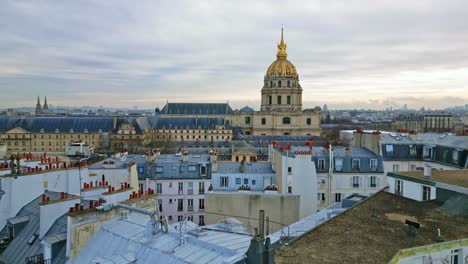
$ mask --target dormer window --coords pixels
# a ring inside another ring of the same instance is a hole
[[[41,127],[40,133],[44,133],[44,129],[42,128]]]
[[[84,133],[88,133],[88,129],[84,129]]]
[[[59,133],[59,129],[55,129],[55,133]]]
[[[100,130],[99,128],[98,133],[102,133],[101,134],[103,133],[101,128]]]
[[[70,129],[70,133],[74,133],[74,130],[72,129]]]

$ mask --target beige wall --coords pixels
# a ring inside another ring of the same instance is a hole
[[[380,155],[380,145],[379,143],[381,138],[381,134],[362,133],[358,133],[354,132],[351,146],[360,147],[365,147],[371,150],[378,155]]]
[[[238,126],[243,130],[244,134],[259,135],[265,134],[266,135],[284,135],[284,133],[289,133],[289,135],[320,135],[320,112],[309,112],[305,113],[301,112],[286,112],[268,113],[264,112],[246,113],[239,113],[225,118],[230,121],[233,126]],[[290,124],[284,124],[283,121],[285,117],[290,118]],[[265,119],[265,124],[262,124],[262,119]],[[246,122],[246,119],[250,119],[250,122]]]
[[[278,222],[286,226],[299,220],[300,199],[299,195],[289,195],[267,194],[252,192],[209,192],[205,195],[206,203],[206,224],[214,224],[220,220],[227,218],[235,218],[243,223],[247,230],[253,233],[254,229],[258,227],[258,218],[259,210],[265,210],[265,216],[269,216],[270,220],[270,233],[277,231],[282,227]]]
[[[120,217],[120,209],[113,209],[109,211],[88,210],[76,213],[69,213],[67,219],[67,256],[71,261],[77,256],[94,234],[100,227],[104,223],[117,217]],[[122,202],[124,204],[130,205],[151,210],[155,210],[156,196],[152,195],[153,196],[148,196],[134,199]]]

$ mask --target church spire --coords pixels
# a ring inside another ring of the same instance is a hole
[[[46,96],[45,98],[43,108],[45,110],[47,110],[48,109],[47,98]]]
[[[41,104],[40,103],[40,99],[38,95],[36,106],[36,111],[35,109],[36,114],[38,114],[42,112]]]

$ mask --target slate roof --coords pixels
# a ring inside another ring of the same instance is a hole
[[[233,174],[234,173],[257,174],[274,174],[274,171],[272,170],[271,163],[267,162],[259,162],[245,163],[244,168],[244,172],[240,171],[241,164],[238,162],[219,162],[217,166],[217,170],[216,173],[229,173]]]
[[[383,144],[414,144],[415,142],[404,133],[382,133],[380,143]]]
[[[0,117],[0,133],[4,133],[9,130],[14,128],[19,127],[32,133],[40,133],[43,128],[45,133],[54,133],[58,128],[60,133],[69,133],[72,128],[75,133],[84,133],[85,129],[87,129],[89,133],[98,133],[101,128],[103,133],[112,131],[113,127],[113,121],[112,117],[17,117],[11,116],[13,117]]]
[[[209,155],[207,154],[194,155],[190,154],[187,161],[183,163],[183,159],[182,155],[167,155],[159,156],[156,163],[145,164],[145,171],[148,170],[147,176],[159,179],[211,179],[211,165],[209,161]],[[206,164],[206,175],[204,176],[201,175],[201,166]]]
[[[432,144],[436,145],[449,147],[457,149],[468,149],[468,136],[459,136],[442,134],[430,133],[426,133],[424,134],[418,134],[416,138],[416,143]]]
[[[225,119],[221,117],[216,118],[200,117],[194,118],[196,117],[147,117],[148,121],[152,129],[212,129],[218,126],[224,126],[229,127],[231,126],[225,125]]]
[[[206,230],[198,237],[189,233],[183,233],[187,238],[187,243],[181,247],[179,231],[174,231],[172,227],[168,233],[159,233],[149,238],[146,231],[147,227],[148,218],[137,214],[131,214],[128,219],[116,219],[103,224],[72,263],[92,263],[97,260],[101,263],[135,263],[139,264],[146,263],[154,263],[156,259],[158,263],[235,263],[244,259],[244,255],[250,243],[251,236]],[[190,225],[187,225],[187,229],[184,230],[190,231]]]
[[[242,108],[239,110],[239,112],[244,113],[251,113],[256,111],[252,108],[248,106],[246,106]]]
[[[38,236],[31,245],[28,244],[28,240],[36,233],[39,237],[40,223],[40,207],[39,203],[41,200],[41,195],[35,199],[26,205],[18,212],[17,216],[28,216],[30,220],[29,221],[19,234],[15,234],[15,237],[5,250],[0,257],[0,260],[4,260],[7,263],[25,263],[25,258],[42,253],[42,245]],[[66,216],[64,215],[55,221],[45,236],[46,237],[57,234],[66,232]],[[52,200],[59,199],[61,193],[52,192],[48,192],[48,196],[50,196]],[[57,261],[60,259],[64,259],[64,256],[58,256]],[[64,262],[52,262],[55,263],[66,263]]]
[[[172,114],[185,115],[189,114],[200,115],[228,115],[233,113],[232,108],[226,103],[167,103],[164,107],[160,112],[160,114]]]
[[[85,129],[89,133],[101,133],[115,132],[114,123],[114,119],[112,116],[96,117],[78,117],[74,116],[60,117],[45,117],[25,116],[21,117],[13,116],[0,116],[0,133],[4,133],[9,130],[15,128],[21,128],[32,133],[41,133],[42,129],[44,133],[56,133],[56,128],[61,133],[70,133],[71,129],[75,133],[85,133]],[[226,124],[223,117],[217,117],[213,118],[205,117],[192,118],[186,117],[117,117],[116,129],[124,124],[129,124],[133,126],[138,134],[151,129],[213,129],[217,126],[224,126],[230,129],[230,125]]]
[[[459,149],[468,149],[468,136],[459,136],[451,135],[436,133],[425,133],[417,134],[415,140],[408,137],[406,133],[382,133],[380,143],[383,144],[423,144],[443,146]]]

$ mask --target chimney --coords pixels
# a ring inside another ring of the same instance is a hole
[[[10,164],[11,174],[15,174],[15,170],[14,165],[15,158],[14,155],[11,155],[10,158]]]
[[[429,178],[432,176],[432,167],[428,164],[424,164],[424,177]]]
[[[119,117],[115,116],[113,118],[113,128],[116,129],[117,128],[117,124],[118,118]]]
[[[258,228],[259,230],[258,234],[260,238],[263,238],[264,236],[265,227],[264,229],[265,220],[265,214],[264,210],[260,210],[259,213],[259,224]]]
[[[240,172],[243,173],[244,173],[245,169],[245,164],[244,160],[242,160],[240,166]]]
[[[349,156],[350,154],[350,146],[348,146],[345,148],[345,152],[346,156]]]
[[[188,162],[188,158],[189,152],[187,151],[183,151],[183,160],[184,162]]]
[[[213,172],[216,172],[217,170],[217,150],[212,148],[209,152],[210,156],[211,167]]]

